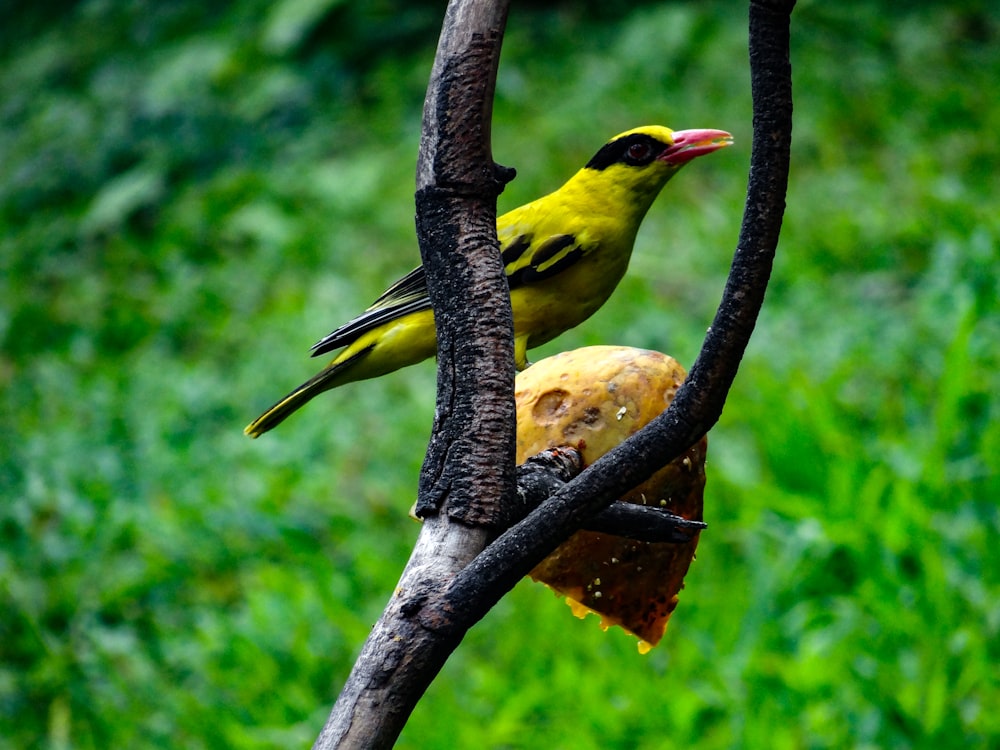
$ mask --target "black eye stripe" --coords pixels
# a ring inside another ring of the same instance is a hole
[[[601,171],[614,164],[621,163],[636,166],[641,166],[651,163],[668,145],[649,135],[641,133],[633,133],[605,144],[587,164],[586,168]],[[630,158],[629,153],[631,148],[637,145],[646,146],[646,154],[641,158]]]

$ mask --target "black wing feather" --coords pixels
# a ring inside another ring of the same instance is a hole
[[[426,276],[423,266],[419,266],[394,283],[368,307],[367,312],[383,306],[390,306],[414,298],[427,297],[427,289]]]
[[[312,356],[319,356],[347,345],[374,328],[412,313],[428,310],[432,307],[427,295],[426,276],[422,266],[415,269],[389,287],[366,311],[324,337],[312,347]]]
[[[523,265],[518,264],[519,256],[509,263],[506,269],[509,288],[513,289],[523,285],[534,283],[550,278],[570,267],[586,254],[586,248],[579,244],[575,235],[561,234],[549,237],[539,244],[526,259],[527,263]]]
[[[424,268],[419,266],[391,286],[363,313],[327,335],[312,347],[312,356],[318,356],[350,344],[366,333],[386,323],[413,313],[431,309]],[[536,247],[532,247],[532,236],[527,234],[518,236],[504,248],[502,256],[510,289],[544,280],[556,275],[575,263],[586,254],[586,248],[580,245],[574,235],[562,234],[549,237]]]
[[[387,322],[398,319],[410,314],[431,309],[429,298],[425,297],[394,305],[370,309],[332,332],[312,346],[312,356],[318,356],[350,344],[369,331]]]

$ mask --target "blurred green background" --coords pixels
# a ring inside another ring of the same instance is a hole
[[[65,0],[2,10],[0,59],[0,748],[269,748],[305,746],[315,738],[366,634],[390,594],[419,528],[407,518],[433,412],[433,363],[326,395],[274,433],[250,442],[240,430],[254,415],[317,369],[307,348],[417,263],[411,196],[422,100],[444,2],[243,0],[225,3]],[[983,748],[1000,746],[1000,187],[1000,12],[994,2],[802,2],[792,18],[796,116],[788,210],[769,299],[721,422],[712,432],[705,534],[664,642],[642,657],[633,637],[576,619],[546,588],[524,581],[471,633],[418,706],[399,748]],[[629,273],[611,302],[587,323],[533,355],[604,342],[654,348],[691,363],[720,294],[740,221],[751,134],[745,8],[733,2],[514,3],[498,83],[494,137],[495,158],[520,170],[499,203],[503,211],[557,187],[612,134],[642,123],[728,129],[738,144],[685,170],[651,209]]]

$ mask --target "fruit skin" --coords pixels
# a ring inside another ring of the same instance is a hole
[[[587,466],[666,410],[687,374],[681,365],[667,355],[647,350],[613,346],[595,346],[562,353],[536,363],[518,375],[514,386],[517,409],[517,459],[519,463],[545,449],[567,445],[579,449]],[[644,652],[659,642],[678,600],[677,596],[696,550],[699,532],[686,543],[654,543],[580,530],[531,571],[531,577],[565,595],[575,614],[583,618],[588,610],[600,614],[602,628],[617,624],[640,638],[639,650]],[[618,501],[661,507],[691,520],[702,520],[707,442],[705,438]]]

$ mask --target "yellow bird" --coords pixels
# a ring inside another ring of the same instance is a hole
[[[519,370],[527,367],[527,350],[547,342],[584,321],[605,303],[626,271],[640,222],[664,185],[690,160],[732,144],[732,136],[725,131],[704,129],[675,131],[661,126],[644,126],[619,134],[606,143],[587,164],[557,191],[506,213],[497,219],[497,231],[514,314],[515,364]],[[245,434],[255,438],[271,429],[318,394],[349,382],[380,376],[436,355],[434,322],[423,268],[419,266],[385,291],[367,310],[313,345],[313,356],[344,348],[323,370],[288,394],[245,428]]]

